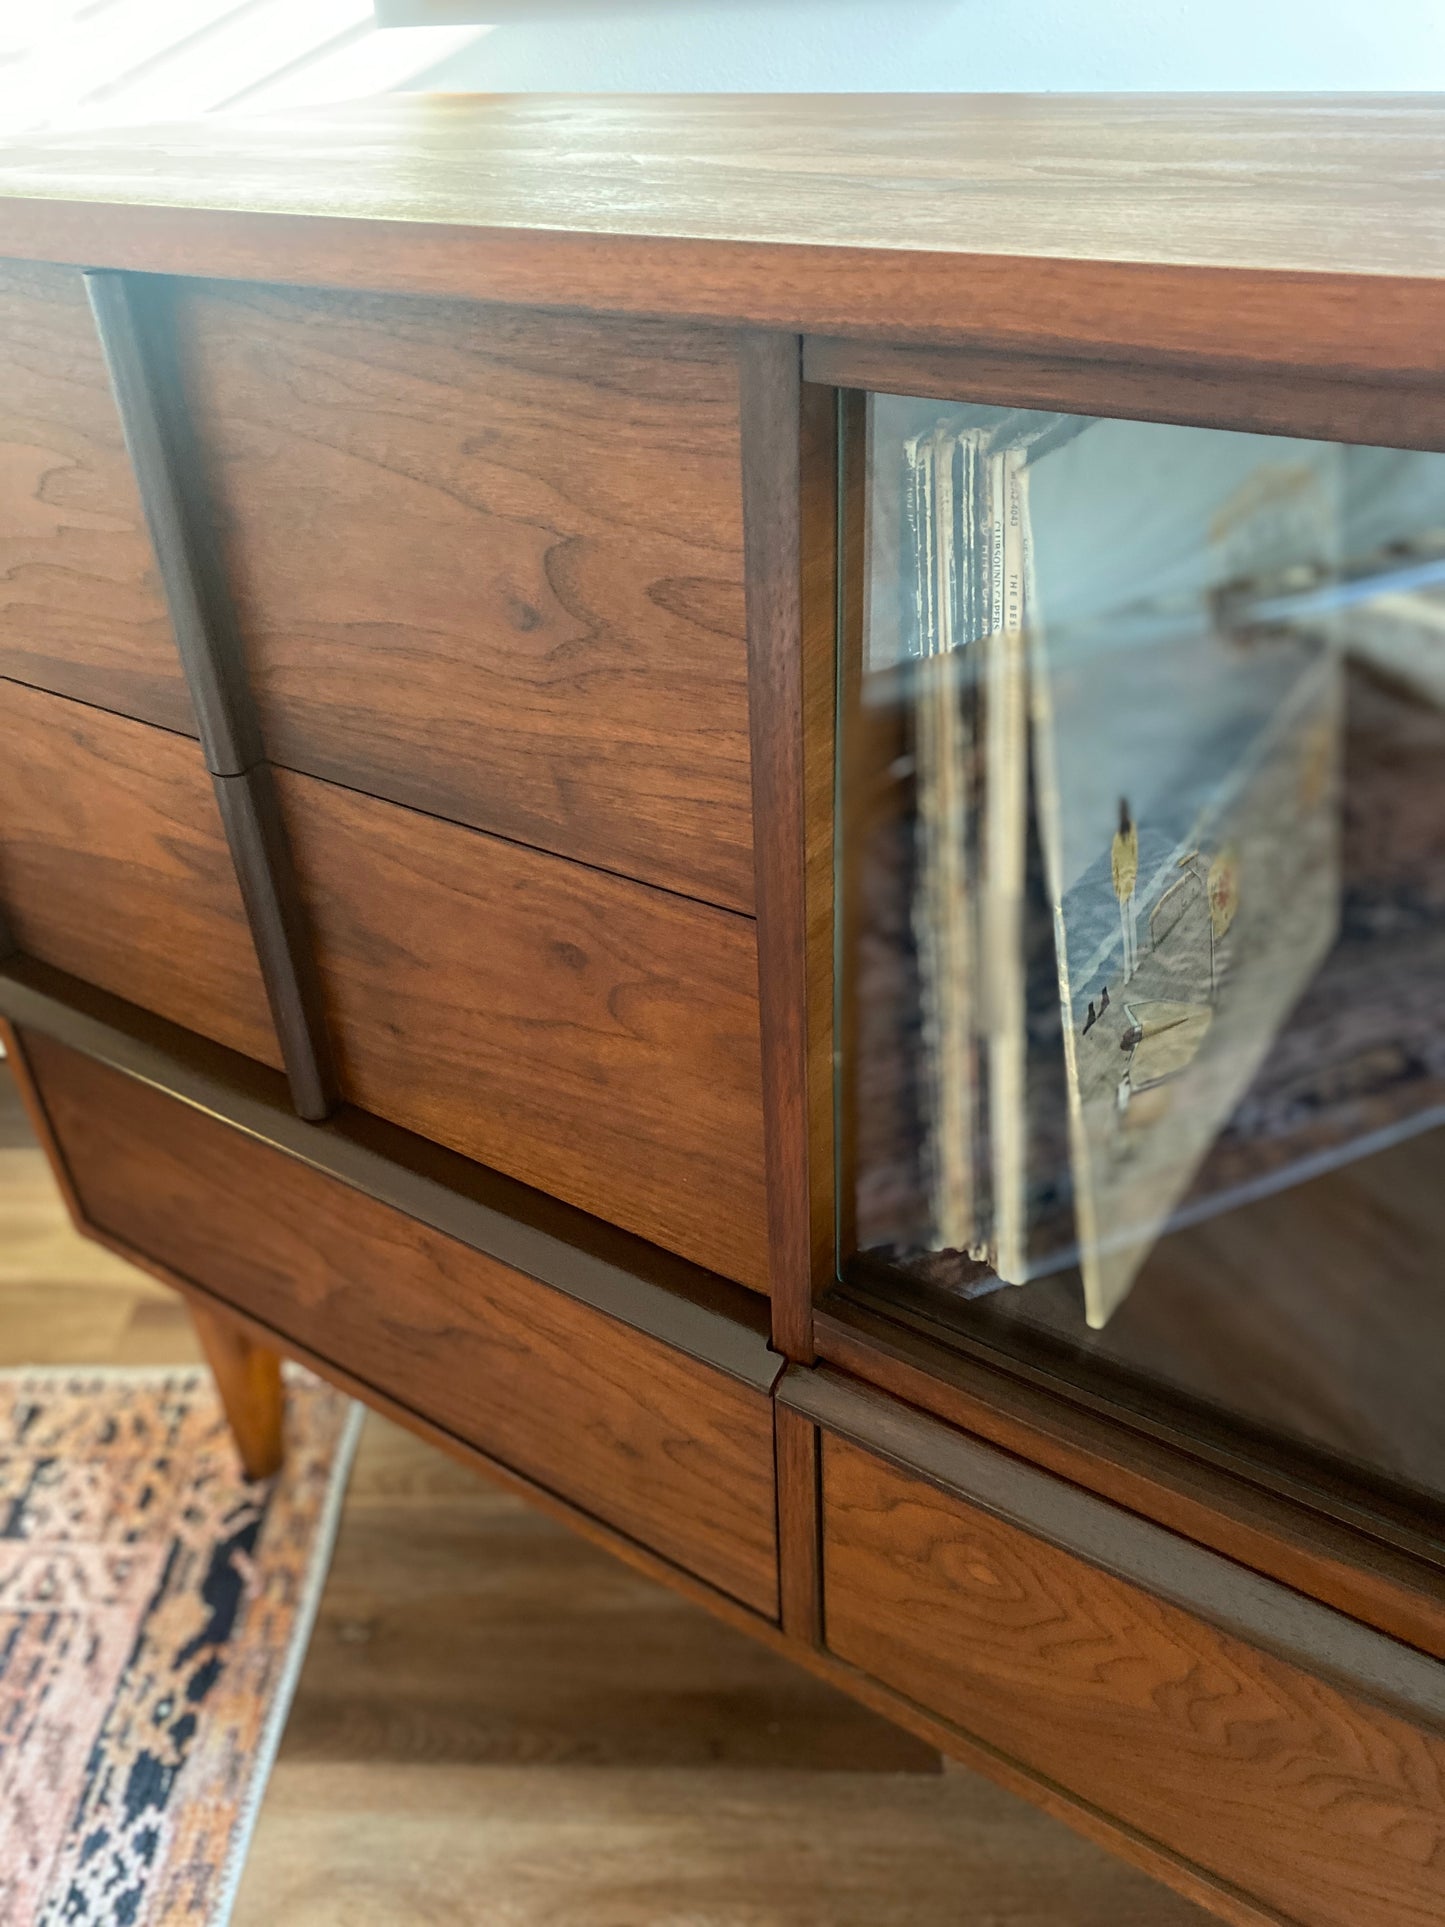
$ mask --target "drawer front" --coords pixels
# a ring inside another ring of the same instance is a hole
[[[19,950],[277,1068],[281,1058],[212,787],[195,740],[0,679],[0,912]]]
[[[730,338],[714,331],[547,315],[448,302],[198,283],[179,290],[178,324],[188,397],[225,536],[229,573],[270,757],[285,765],[719,904],[750,909],[752,886],[738,386]]]
[[[742,1282],[767,1289],[755,926],[752,921],[283,770],[278,776],[281,799],[314,940],[343,1093],[353,1102]]]
[[[30,1032],[25,1050],[85,1214],[95,1226],[259,1318],[270,1326],[763,1614],[778,1610],[771,1406],[767,1396],[460,1244],[148,1086]]]
[[[77,269],[0,262],[0,675],[175,729],[194,732],[192,713],[82,278]]]
[[[1309,1927],[1424,1927],[1445,1917],[1445,1742],[1213,1627],[846,1441],[823,1434],[824,1592],[828,1645],[842,1658],[1080,1798]]]

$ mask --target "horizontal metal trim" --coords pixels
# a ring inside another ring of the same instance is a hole
[[[1445,1730],[1445,1665],[1308,1597],[1042,1470],[825,1369],[810,1370],[790,1367],[779,1388],[778,1400],[832,1432],[947,1493],[1206,1621],[1221,1630],[1417,1722]]]
[[[35,1029],[230,1125],[249,1136],[497,1261],[766,1394],[771,1391],[784,1362],[768,1348],[766,1300],[557,1200],[366,1113],[345,1106],[321,1124],[294,1115],[280,1074],[30,958],[12,958],[0,967],[0,1012],[22,1029]]]

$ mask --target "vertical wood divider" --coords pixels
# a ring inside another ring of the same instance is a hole
[[[744,333],[739,346],[754,845],[773,1344],[791,1361],[813,1361],[812,1306],[833,1270],[831,971],[831,812],[835,607],[836,474],[833,390],[802,386],[800,338],[787,334]]]
[[[316,969],[271,772],[267,763],[207,494],[203,467],[185,407],[164,279],[107,271],[86,273],[86,286],[163,587],[173,631],[281,1049],[295,1109],[304,1118],[320,1120],[335,1107],[335,1079]]]
[[[839,452],[842,396],[834,389],[803,383],[801,394],[801,519],[800,568],[803,698],[805,917],[805,975],[808,1107],[811,1300],[807,1308],[811,1348],[812,1304],[836,1281],[838,1268],[835,989],[835,799],[837,775],[841,552]]]
[[[774,1400],[774,1430],[777,1484],[780,1620],[785,1635],[817,1649],[823,1642],[819,1431],[816,1425],[792,1408]]]
[[[837,750],[855,781],[837,786],[832,822],[845,854],[837,869],[838,891],[833,1004],[838,1100],[836,1110],[837,1261],[840,1266],[857,1251],[857,1075],[859,1062],[857,1004],[853,986],[859,929],[858,864],[848,860],[847,851],[860,848],[867,811],[863,787],[872,774],[872,757],[865,758],[869,767],[859,770],[856,746],[850,754],[846,733],[859,719],[864,643],[864,560],[867,537],[866,455],[867,443],[867,397],[860,391],[838,390],[836,455],[838,496],[837,571]]]

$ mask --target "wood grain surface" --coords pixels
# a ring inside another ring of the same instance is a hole
[[[767,1289],[755,939],[752,921],[283,770],[277,783],[317,954],[342,1094],[350,1100],[756,1289]]]
[[[66,269],[9,262],[0,267],[0,675],[194,734],[191,709],[81,274]]]
[[[268,753],[280,763],[740,910],[753,905],[737,373],[730,339],[714,331],[597,321],[469,305],[214,285],[177,286],[176,315],[190,408],[221,520],[232,590]]]
[[[1117,1421],[840,1299],[819,1309],[817,1326],[820,1357],[853,1376],[1172,1530],[1445,1661],[1445,1579],[1438,1564],[1383,1542],[1373,1534],[1326,1517],[1304,1499],[1266,1490],[1247,1478],[1205,1462],[1184,1446],[1119,1426]]]
[[[785,1357],[811,1361],[813,1280],[808,1000],[804,651],[801,615],[801,489],[799,341],[794,335],[748,333],[740,342],[749,668],[754,819],[761,828],[755,846],[759,1001],[761,1022],[769,1248],[774,1343]]]
[[[571,1664],[590,1654],[606,1669],[612,1633],[620,1640],[615,1663],[634,1668],[660,1618],[700,1605],[707,1609],[699,1624],[714,1636],[735,1641],[740,1630],[751,1635],[739,1647],[769,1681],[764,1702],[750,1714],[745,1691],[693,1687],[669,1691],[674,1714],[681,1710],[683,1730],[711,1761],[725,1761],[731,1790],[753,1747],[781,1744],[789,1765],[804,1764],[793,1752],[796,1702],[808,1705],[819,1690],[806,1677],[810,1671],[888,1719],[919,1732],[926,1747],[959,1750],[992,1775],[1155,1874],[1209,1900],[1237,1927],[1278,1927],[1278,1918],[1221,1899],[1223,1890],[1090,1811],[1071,1809],[1060,1794],[979,1750],[870,1679],[815,1649],[800,1649],[769,1623],[550,1496],[388,1400],[367,1394],[393,1423],[387,1429],[405,1451],[429,1454],[436,1482],[482,1479],[502,1492],[487,1495],[532,1534],[552,1535],[564,1563],[555,1591],[573,1606],[579,1594],[571,1578],[578,1558],[591,1558],[608,1578],[614,1603],[619,1586],[630,1607],[605,1611],[605,1632],[569,1631],[564,1640]],[[590,1775],[605,1757],[586,1716],[594,1694],[583,1682],[590,1674],[548,1672],[558,1711],[549,1723],[531,1682],[518,1682],[511,1661],[497,1669],[472,1663],[471,1648],[417,1614],[418,1591],[440,1582],[456,1632],[475,1631],[480,1622],[469,1591],[495,1603],[500,1575],[510,1569],[504,1547],[462,1525],[456,1551],[468,1579],[462,1586],[418,1551],[425,1542],[424,1511],[415,1494],[399,1494],[393,1526],[364,1556],[374,1576],[382,1549],[405,1579],[397,1618],[434,1665],[432,1694],[407,1666],[392,1641],[386,1666],[367,1666],[365,1626],[352,1621],[338,1636],[368,1683],[360,1705],[337,1707],[333,1668],[325,1665],[318,1693],[309,1708],[304,1677],[285,1745],[301,1730],[312,1744],[339,1714],[360,1759],[383,1764],[395,1803],[398,1769],[408,1759],[425,1762],[427,1778],[433,1782],[438,1761],[473,1743],[489,1747],[498,1725],[490,1711],[499,1689],[525,1723],[518,1739],[530,1760],[537,1756],[539,1718],[545,1732],[557,1729],[556,1745],[568,1749],[574,1736]],[[153,1283],[144,1270],[78,1238],[64,1225],[62,1208],[42,1170],[35,1183],[36,1152],[21,1150],[22,1172],[18,1185],[0,1153],[0,1196],[10,1217],[20,1205],[23,1240],[27,1218],[50,1217],[16,1253],[21,1268],[35,1262],[44,1267],[39,1290],[23,1283],[34,1271],[0,1269],[0,1362],[22,1358],[194,1362],[198,1353],[194,1333],[178,1291]],[[1041,1814],[1020,1839],[1037,1837],[1039,1853],[1051,1838],[1074,1876],[1059,1887],[1059,1920],[1035,1911],[1042,1897],[1030,1880],[1021,1892],[1012,1879],[1037,1863],[1038,1854],[1006,1848],[993,1837],[1009,1801],[986,1792],[972,1775],[959,1774],[955,1782],[981,1803],[983,1837],[992,1839],[1010,1879],[997,1886],[988,1879],[975,1897],[999,1902],[1006,1920],[1018,1895],[1020,1927],[1082,1927],[1085,1920],[1152,1927],[1201,1917],[1079,1842],[1070,1847]],[[798,1927],[815,1927],[824,1866],[835,1871],[832,1892],[867,1903],[858,1922],[896,1921],[898,1927],[915,1927],[929,1915],[919,1912],[919,1867],[951,1866],[968,1808],[949,1806],[933,1847],[920,1858],[920,1845],[912,1840],[886,1877],[864,1871],[873,1864],[876,1848],[867,1848],[851,1871],[837,1872],[840,1840],[831,1838],[821,1865],[810,1854],[795,1888],[797,1914],[778,1914],[776,1876],[753,1887],[768,1921],[797,1919]],[[852,1782],[863,1763],[849,1734],[860,1715],[835,1698],[840,1713],[817,1736],[820,1761]],[[883,1735],[875,1767],[890,1775],[896,1793],[899,1773],[929,1765],[906,1734]],[[628,1739],[646,1744],[655,1724],[636,1703],[629,1669],[623,1682]],[[956,1922],[960,1887],[955,1880],[936,1889],[939,1925]],[[531,1625],[543,1601],[524,1578],[520,1587]],[[419,1894],[437,1896],[435,1868],[415,1874]],[[1140,1912],[1115,1914],[1108,1909],[1137,1889]],[[723,1710],[742,1742],[724,1740],[713,1720]],[[785,1828],[779,1866],[792,1868],[797,1849]],[[496,1895],[489,1887],[478,1922],[491,1927]],[[541,1897],[537,1927],[555,1927],[555,1917]],[[267,1799],[288,1810],[290,1798],[273,1783]],[[363,1389],[332,1367],[331,1376],[355,1396]],[[0,1135],[10,1121],[0,1074]],[[672,1748],[660,1763],[673,1772],[684,1762]],[[805,1669],[778,1665],[784,1654],[803,1659]],[[690,1888],[679,1887],[677,1906],[691,1907]],[[556,1811],[544,1800],[547,1828],[555,1827]],[[1090,1914],[1097,1877],[1102,1912]],[[683,1599],[658,1593],[654,1582],[661,1580]],[[700,1804],[709,1814],[733,1796]],[[751,1818],[747,1829],[754,1852],[759,1838]],[[709,1876],[698,1891],[717,1897]],[[355,1474],[348,1490],[348,1511],[358,1486]],[[449,1858],[451,1841],[437,1847],[441,1859]],[[893,1912],[881,1911],[885,1897],[899,1904]],[[597,1562],[597,1545],[615,1557]],[[382,1419],[373,1417],[367,1432],[373,1437]],[[345,1557],[345,1521],[337,1561]],[[571,1528],[571,1536],[557,1532],[558,1521]],[[1078,1883],[1090,1882],[1087,1903]],[[593,1547],[576,1546],[579,1532]],[[34,1191],[47,1194],[30,1206]],[[318,1651],[313,1640],[308,1669]],[[247,1868],[258,1863],[254,1848]],[[877,1782],[878,1795],[891,1782]]]
[[[530,304],[724,320],[834,334],[981,342],[1041,352],[1198,357],[1213,362],[1420,375],[1445,369],[1440,280],[1445,270],[1445,114],[1437,96],[1258,95],[391,97],[302,113],[117,132],[61,131],[0,153],[0,253],[165,272],[453,294]]]
[[[0,178],[8,195],[47,194],[60,221],[70,204],[104,198],[123,225],[126,210],[148,206],[482,228],[787,244],[800,238],[857,248],[1342,271],[1442,273],[1445,217],[1438,198],[1445,116],[1438,95],[1116,94],[395,95],[286,113],[133,128],[64,130],[0,146]]]
[[[1445,1909],[1445,1742],[1272,1658],[948,1495],[854,1446],[823,1435],[825,1618],[831,1651],[1285,1915],[1314,1927],[1428,1927]]]
[[[373,1415],[363,1427],[320,1610],[246,1863],[235,1927],[355,1927],[359,1904],[387,1923],[443,1917],[450,1927],[494,1927],[501,1908],[514,1927],[680,1920],[710,1904],[733,1927],[765,1919],[768,1927],[833,1927],[958,1927],[960,1904],[1005,1927],[1200,1927],[1205,1915],[968,1771],[940,1771],[937,1753],[838,1691],[624,1566],[395,1425]],[[181,1297],[71,1230],[39,1152],[29,1143],[0,1069],[0,1364],[195,1365],[200,1356]]]
[[[432,1462],[440,1479],[480,1476],[503,1489],[495,1503],[521,1514],[518,1498],[551,1517],[530,1521],[533,1530],[546,1534],[557,1519],[622,1560],[631,1573],[612,1572],[614,1585],[636,1586],[636,1575],[666,1584],[711,1615],[714,1632],[732,1639],[740,1629],[751,1636],[743,1645],[765,1669],[784,1655],[877,1713],[920,1735],[927,1747],[949,1751],[1133,1863],[1200,1900],[1237,1927],[1278,1927],[1278,1916],[1243,1902],[1236,1892],[1147,1843],[1135,1831],[1120,1827],[1096,1808],[1068,1800],[1057,1786],[1041,1781],[824,1652],[786,1639],[780,1629],[581,1513],[396,1404],[312,1357],[309,1361],[351,1393],[368,1397],[387,1417],[416,1436],[397,1442],[416,1451],[438,1448],[456,1463],[449,1475],[446,1460],[433,1455]],[[32,1148],[10,1152],[18,1107],[7,1100],[6,1081],[0,1070],[0,1205],[20,1233],[12,1267],[0,1249],[0,1363],[24,1359],[189,1363],[198,1357],[194,1330],[179,1292],[151,1282],[132,1254],[129,1263],[77,1238],[64,1221],[64,1209]],[[481,1689],[484,1704],[495,1675],[462,1662],[459,1675],[451,1669],[456,1647],[434,1631],[423,1631],[419,1646],[437,1661],[443,1711],[440,1725],[418,1701],[418,1684],[392,1659],[386,1667],[366,1669],[369,1681],[398,1687],[397,1725],[388,1727],[392,1741],[362,1711],[357,1743],[365,1760],[383,1759],[394,1790],[399,1755],[394,1738],[403,1730],[421,1746],[420,1756],[433,1762],[433,1743],[453,1758],[472,1700],[459,1698],[463,1680]],[[1075,1876],[1060,1888],[1058,1927],[1083,1927],[1084,1920],[1138,1921],[1140,1927],[1200,1918],[1156,1889],[1142,1887],[1139,1914],[1109,1912],[1137,1883],[1133,1875],[1077,1844],[1070,1851],[1042,1815],[1030,1825],[1040,1845],[1053,1838]],[[930,1916],[919,1913],[919,1844],[914,1841],[885,1881],[863,1873],[877,1849],[865,1852],[854,1873],[837,1875],[835,1888],[841,1907],[845,1895],[868,1903],[858,1921],[894,1920],[909,1927]],[[816,1693],[797,1666],[774,1675],[763,1713],[743,1722],[744,1746],[777,1738],[790,1750],[795,1696]],[[1053,1923],[1052,1916],[1035,1912],[1041,1897],[1031,1883],[1023,1894],[1010,1880],[1001,1886],[938,1888],[939,1921],[956,1922],[959,1892],[966,1891],[981,1904],[997,1899],[1007,1920],[1017,1895],[1020,1924]],[[652,1592],[649,1610],[612,1611],[607,1620],[623,1633],[626,1654],[634,1659],[659,1614],[683,1610],[683,1603]],[[489,1600],[496,1598],[499,1557],[490,1557],[486,1538],[464,1531],[462,1560]],[[852,1749],[846,1716],[819,1736],[828,1767],[851,1777],[863,1763]],[[795,1887],[798,1927],[815,1927],[823,1868],[809,1856],[803,1879]],[[944,1823],[934,1847],[923,1858],[930,1870],[956,1850],[967,1809],[950,1809],[953,1824]],[[985,1835],[992,1837],[1009,1802],[985,1793],[971,1775],[958,1775],[957,1783],[982,1801]],[[327,1681],[310,1713],[304,1711],[305,1681],[287,1734],[302,1726],[314,1735],[313,1716],[326,1723],[335,1702]],[[412,1556],[410,1539],[389,1532],[384,1543],[398,1557],[398,1570],[424,1582],[434,1563]],[[895,1774],[921,1763],[914,1742],[899,1732],[877,1764]],[[716,1729],[700,1739],[709,1759],[728,1759],[731,1784],[741,1763],[734,1746],[719,1746]],[[558,1705],[565,1708],[565,1734],[575,1734],[586,1710],[563,1685]],[[720,1706],[716,1692],[687,1693],[689,1728],[704,1711]],[[1090,1915],[1078,1880],[1092,1880],[1091,1866],[1104,1885],[1099,1897],[1105,1911]],[[475,1627],[478,1620],[454,1586],[446,1587],[460,1626]],[[1017,1874],[1038,1855],[1000,1849],[999,1867]],[[628,1694],[628,1734],[645,1734],[650,1726]],[[777,1912],[775,1878],[760,1888],[770,1926]],[[594,1651],[595,1641],[584,1634],[567,1638],[569,1654]],[[592,1734],[581,1731],[582,1756],[594,1767],[599,1758]],[[419,1521],[419,1506],[410,1498],[401,1505],[404,1518],[414,1526]],[[259,1339],[268,1332],[240,1312],[235,1317]],[[836,1869],[841,1842],[830,1839],[826,1867]],[[738,1717],[742,1703],[733,1692],[723,1696],[731,1717]],[[419,1874],[421,1892],[435,1895],[434,1876]],[[341,1641],[352,1647],[364,1644],[354,1625]],[[536,1726],[529,1719],[525,1744],[534,1754]],[[90,1233],[119,1249],[121,1242],[90,1227]],[[519,1696],[518,1707],[535,1707],[530,1689]],[[881,1911],[884,1895],[899,1902],[895,1912]],[[154,1276],[175,1276],[147,1259]],[[416,1627],[410,1606],[401,1614],[408,1627]],[[486,1896],[488,1926],[495,1896],[490,1889]],[[496,1729],[491,1719],[483,1719],[484,1737]],[[790,1846],[782,1861],[790,1867],[796,1851]],[[710,1879],[704,1891],[715,1898],[716,1890]],[[670,1756],[665,1763],[672,1770],[681,1762]],[[757,1650],[759,1641],[773,1650],[766,1655]],[[759,1836],[750,1822],[754,1850]],[[576,1596],[563,1580],[565,1597]]]
[[[1086,1800],[1072,1798],[1054,1782],[1029,1773],[1016,1762],[881,1685],[877,1680],[823,1651],[788,1639],[779,1628],[652,1554],[486,1456],[312,1355],[308,1361],[355,1395],[364,1395],[391,1419],[415,1434],[410,1446],[416,1451],[422,1440],[456,1460],[456,1475],[478,1473],[504,1489],[499,1504],[515,1508],[517,1496],[619,1557],[633,1572],[663,1582],[730,1628],[750,1634],[749,1649],[761,1642],[773,1650],[758,1663],[771,1664],[781,1655],[801,1662],[801,1667],[919,1737],[926,1745],[953,1755],[1127,1861],[1177,1888],[1237,1927],[1281,1927],[1278,1912],[1246,1900],[1234,1886],[1169,1853]],[[189,1362],[197,1356],[193,1329],[175,1293],[153,1284],[142,1271],[80,1241],[63,1224],[63,1206],[45,1179],[37,1187],[32,1170],[40,1154],[22,1149],[18,1192],[13,1171],[0,1154],[0,1195],[10,1221],[19,1203],[21,1237],[14,1270],[0,1263],[0,1359],[31,1358]],[[864,1871],[874,1864],[877,1849],[863,1841],[861,1859],[838,1872],[845,1836],[829,1835],[823,1863],[835,1872],[833,1888],[841,1910],[829,1920],[896,1921],[909,1927],[932,1917],[923,1912],[919,1876],[920,1866],[943,1877],[967,1827],[966,1808],[949,1808],[935,1843],[926,1850],[918,1840],[907,1840],[897,1870],[882,1878]],[[961,1893],[979,1906],[998,1906],[1001,1919],[1053,1924],[1053,1915],[1038,1911],[1046,1896],[1031,1883],[1022,1891],[1013,1882],[1024,1869],[1036,1867],[1045,1842],[1053,1838],[1066,1851],[1043,1815],[1032,1823],[1038,1849],[1002,1845],[997,1838],[1000,1817],[1010,1810],[1006,1798],[986,1796],[971,1775],[954,1776],[965,1800],[982,1799],[984,1837],[992,1839],[1010,1876],[1003,1888],[950,1876],[936,1889],[939,1921],[955,1922]],[[1115,1927],[1127,1920],[1154,1927],[1199,1916],[1155,1889],[1141,1889],[1141,1912],[1116,1911],[1131,1891],[1132,1875],[1076,1844],[1065,1863],[1072,1871],[1059,1890],[1059,1927],[1083,1927],[1085,1920],[1107,1920]],[[802,1880],[788,1890],[796,1896],[796,1915],[778,1911],[778,1877],[756,1888],[769,1921],[798,1919],[799,1927],[817,1922],[823,1866],[807,1855]],[[423,1756],[431,1760],[429,1740],[437,1731],[417,1705],[417,1685],[404,1673],[399,1680],[401,1727],[420,1744]],[[420,1646],[437,1660],[443,1705],[464,1723],[449,1641],[422,1632]],[[765,1731],[786,1736],[791,1730],[789,1678],[797,1685],[802,1673],[793,1668],[776,1678],[768,1696]],[[400,1754],[376,1727],[363,1722],[359,1745],[366,1760],[382,1759],[394,1803]],[[486,1598],[496,1597],[496,1567],[485,1540],[466,1532],[464,1557],[469,1571],[481,1573]],[[850,1752],[847,1730],[834,1726],[827,1735],[824,1753],[830,1768],[851,1770],[860,1764]],[[625,1628],[627,1653],[635,1656],[644,1625],[657,1625],[653,1612],[609,1615]],[[398,1569],[418,1577],[435,1570],[432,1561],[415,1559],[390,1531],[383,1543],[398,1556]],[[0,1147],[10,1147],[15,1117],[0,1076]],[[904,1768],[915,1762],[910,1742],[899,1735],[889,1760]],[[278,1342],[274,1332],[238,1312],[235,1319],[261,1341]],[[369,1681],[398,1682],[395,1654],[387,1667],[366,1669]],[[459,1721],[449,1719],[442,1742],[452,1758]],[[586,1635],[568,1638],[567,1652],[591,1651],[593,1643]],[[569,1734],[581,1711],[563,1688]],[[364,1632],[353,1626],[341,1636],[346,1646],[364,1646]],[[638,1733],[640,1713],[628,1695],[627,1732]],[[460,1624],[475,1626],[476,1618],[463,1599],[459,1605]],[[332,1699],[324,1685],[318,1710],[324,1720],[330,1714]],[[295,1733],[306,1695],[305,1679],[289,1731]],[[782,1852],[781,1866],[791,1868],[798,1856],[795,1843]],[[710,1759],[726,1757],[713,1738],[702,1740]],[[491,1673],[463,1665],[462,1676],[472,1683]],[[406,1520],[416,1524],[419,1510],[410,1499],[402,1506]],[[420,1892],[435,1895],[433,1876],[422,1871]],[[762,1838],[751,1818],[747,1828],[752,1852]],[[38,1265],[45,1281],[38,1290],[26,1285]],[[682,1603],[653,1600],[656,1608],[676,1612]],[[409,1604],[402,1612],[406,1625],[415,1627],[415,1612]],[[489,1921],[496,1895],[490,1887],[484,1899]],[[584,1757],[594,1762],[598,1755],[584,1735]],[[91,1234],[119,1249],[120,1241],[91,1229]],[[845,1829],[846,1841],[857,1843],[857,1826]],[[717,1886],[709,1877],[703,1890],[715,1899]],[[776,1793],[764,1812],[778,1816]],[[866,1803],[873,1810],[883,1782]],[[716,1694],[707,1693],[702,1702],[715,1707]],[[433,1459],[440,1475],[448,1476],[443,1462]],[[855,1915],[846,1913],[855,1900],[862,1910]],[[549,1806],[547,1826],[553,1828],[556,1816]],[[161,1276],[164,1269],[147,1260],[145,1264]],[[678,1906],[691,1905],[680,1888]],[[536,1525],[544,1533],[552,1528],[546,1519]],[[1088,1912],[1098,1898],[1102,1913]],[[458,1595],[448,1586],[447,1597],[455,1603]],[[30,1204],[37,1189],[47,1196]],[[256,1866],[259,1847],[248,1864]],[[305,1351],[288,1340],[290,1350]]]
[[[439,1760],[400,1774],[392,1757],[290,1764],[284,1754],[248,1861],[234,1927],[355,1927],[359,1904],[377,1924],[434,1920],[452,1927],[1206,1927],[1207,1916],[1047,1824],[970,1774],[689,1771],[658,1763],[600,1772],[591,1762]],[[590,1672],[569,1654],[558,1681],[575,1681],[581,1695]],[[521,1642],[493,1634],[486,1647],[510,1660]],[[666,1684],[641,1681],[649,1707]],[[603,1702],[626,1725],[615,1688]],[[386,1617],[393,1649],[401,1610]]]
[[[822,1641],[821,1536],[818,1427],[788,1406],[774,1403],[774,1423],[779,1532],[780,1618],[784,1633],[809,1647],[817,1647]]]
[[[424,1227],[154,1090],[34,1034],[26,1053],[88,1220],[293,1338],[769,1617],[778,1610],[771,1404],[767,1397]]]
[[[765,1392],[772,1390],[784,1363],[768,1345],[769,1306],[755,1291],[690,1263],[663,1248],[366,1111],[342,1105],[321,1125],[296,1116],[283,1076],[54,969],[19,956],[0,964],[0,1013],[23,1031],[36,1030],[133,1078],[138,1079],[431,1228]]]
[[[1281,434],[1382,447],[1438,449],[1445,445],[1445,386],[1439,382],[1398,384],[1306,374],[1275,367],[1253,379],[1206,361],[1199,366],[1083,359],[1079,356],[1026,354],[968,346],[907,345],[878,341],[815,337],[803,342],[804,379],[852,389],[1072,413]]]
[[[247,923],[208,776],[195,740],[0,679],[0,905],[21,951],[277,1068],[281,1060]]]
[[[815,1300],[837,1280],[839,1147],[836,1132],[836,1067],[841,1041],[835,1032],[835,789],[837,785],[839,656],[845,645],[840,632],[840,542],[850,538],[852,527],[840,524],[840,444],[844,415],[843,398],[826,388],[804,383],[800,390],[800,607],[803,702],[802,731],[806,1040],[810,1295]],[[813,1357],[810,1304],[808,1337]]]

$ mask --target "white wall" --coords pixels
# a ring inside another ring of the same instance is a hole
[[[556,7],[532,23],[506,22],[412,85],[508,91],[940,91],[1301,89],[1431,90],[1445,88],[1445,0],[713,0],[691,5],[665,0],[628,5]]]

